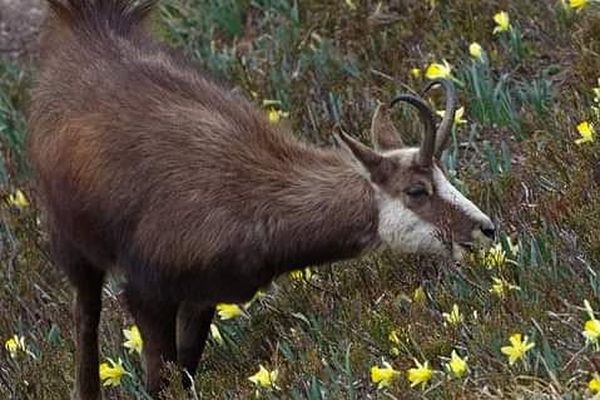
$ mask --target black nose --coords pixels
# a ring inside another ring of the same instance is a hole
[[[492,224],[488,225],[484,225],[480,228],[483,234],[487,237],[493,240],[495,239],[496,233],[496,229],[494,225]]]

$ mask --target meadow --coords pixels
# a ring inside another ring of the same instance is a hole
[[[600,139],[600,3],[592,0],[489,0],[399,0],[380,2],[368,0],[161,0],[154,27],[160,39],[185,52],[216,79],[226,82],[265,109],[272,123],[287,125],[291,133],[322,146],[332,145],[331,131],[337,124],[367,144],[370,120],[378,101],[388,101],[401,92],[418,91],[435,75],[454,80],[464,112],[456,121],[451,144],[443,159],[453,183],[498,222],[500,234],[492,250],[474,254],[460,264],[434,258],[380,253],[354,261],[315,268],[280,277],[248,304],[223,306],[215,320],[196,383],[194,397],[208,399],[579,399],[600,397]],[[28,90],[36,76],[35,65],[0,60],[0,325],[0,399],[68,399],[74,376],[70,285],[49,258],[43,213],[38,206],[25,152]],[[149,399],[144,391],[139,345],[132,319],[121,305],[119,277],[112,277],[105,287],[100,337],[106,399]],[[407,143],[417,143],[421,134],[418,120],[411,110],[398,109],[394,118]],[[175,373],[163,399],[186,398]],[[443,100],[435,90],[429,100],[442,112]]]

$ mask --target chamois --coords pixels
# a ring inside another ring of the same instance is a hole
[[[445,147],[457,104],[451,83],[440,81],[447,94],[447,113],[437,130],[433,111],[420,96],[404,95],[396,100],[416,107],[425,129],[421,147],[405,147],[390,118],[391,105],[379,105],[372,120],[373,150],[341,131],[337,136],[340,146],[321,148],[307,144],[267,121],[262,111],[241,96],[216,84],[180,53],[154,40],[144,27],[155,0],[48,0],[52,12],[44,35],[38,80],[33,90],[29,118],[29,152],[46,215],[54,260],[65,272],[75,290],[74,312],[77,359],[76,381],[73,395],[75,399],[94,400],[101,398],[97,329],[100,317],[102,285],[106,274],[115,270],[127,279],[124,290],[127,305],[143,335],[146,385],[153,395],[162,388],[161,365],[173,361],[193,375],[197,368],[216,303],[238,303],[250,299],[257,289],[282,273],[305,266],[352,258],[386,245],[401,252],[433,253],[459,256],[479,238],[495,236],[493,222],[450,184],[437,159]]]

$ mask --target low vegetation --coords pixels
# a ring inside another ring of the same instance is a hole
[[[194,388],[200,398],[332,399],[397,398],[590,398],[600,392],[600,320],[600,241],[600,71],[600,6],[594,1],[493,1],[461,0],[376,2],[351,0],[333,2],[280,0],[163,0],[156,23],[157,35],[197,60],[201,68],[256,101],[273,123],[289,125],[290,131],[318,145],[332,145],[331,130],[337,124],[364,141],[377,101],[387,101],[400,92],[419,90],[431,77],[443,75],[455,81],[465,113],[456,121],[451,146],[443,158],[454,184],[497,220],[501,232],[495,249],[474,255],[460,265],[436,259],[384,254],[282,276],[247,305],[222,305]],[[0,353],[0,398],[61,400],[68,398],[74,375],[70,288],[49,258],[43,222],[25,157],[27,88],[35,76],[35,67],[0,62],[0,303],[0,338],[5,346]],[[121,304],[119,276],[106,284],[100,334],[107,399],[148,398],[143,389],[139,349],[143,341]],[[413,112],[398,110],[394,118],[409,142],[418,142],[420,126]],[[183,398],[180,382],[175,377],[165,399]],[[440,109],[443,103],[435,92],[430,101]]]

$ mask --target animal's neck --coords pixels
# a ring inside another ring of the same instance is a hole
[[[295,161],[286,166],[284,184],[281,189],[271,194],[269,201],[271,205],[268,217],[272,226],[274,226],[270,258],[278,264],[273,266],[279,272],[354,257],[373,247],[378,246],[378,212],[373,188],[337,150],[317,150],[311,149],[306,151],[301,162]]]

